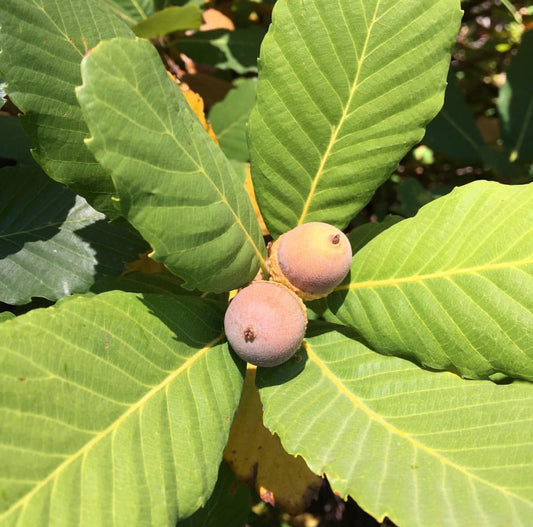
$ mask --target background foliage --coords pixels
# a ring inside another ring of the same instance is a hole
[[[356,5],[286,0],[273,1],[127,0],[5,0],[0,7],[0,102],[9,97],[0,116],[0,174],[4,182],[0,205],[0,466],[0,525],[294,525],[391,525],[454,525],[526,525],[533,513],[532,446],[532,235],[531,181],[533,174],[532,6],[528,2],[462,1],[464,13],[444,91],[450,48],[459,23],[459,2],[362,2]],[[276,236],[299,222],[321,219],[347,229],[356,254],[350,274],[334,295],[308,305],[311,323],[304,346],[287,365],[256,373],[263,414],[249,374],[243,391],[245,365],[228,350],[221,323],[228,290],[248,283],[266,262],[262,233]],[[261,432],[244,446],[246,411]],[[253,183],[265,222],[260,224],[250,176],[250,160]],[[328,476],[315,503],[318,476]]]

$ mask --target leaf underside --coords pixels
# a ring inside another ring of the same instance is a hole
[[[459,188],[423,207],[415,217],[398,223],[376,237],[354,256],[350,273],[344,283],[327,299],[328,305],[343,323],[356,329],[374,349],[382,353],[405,357],[432,368],[453,370],[466,377],[485,378],[497,372],[516,377],[533,380],[533,270],[533,185],[508,186],[493,182],[479,181]]]
[[[533,384],[520,381],[500,386],[489,381],[466,381],[452,374],[425,371],[402,359],[377,354],[358,342],[353,334],[331,326],[311,324],[311,336],[305,340],[305,350],[298,353],[299,362],[293,361],[279,368],[259,370],[258,378],[266,425],[278,435],[289,453],[302,455],[313,471],[326,474],[334,490],[342,496],[351,495],[361,507],[381,521],[386,515],[399,526],[498,527],[505,525],[528,527],[533,515]]]
[[[264,256],[264,242],[249,199],[231,164],[207,134],[187,103],[180,90],[166,72],[154,47],[145,40],[115,39],[99,44],[82,63],[84,84],[77,91],[92,137],[87,144],[104,167],[110,171],[116,188],[122,213],[153,247],[153,258],[163,263],[174,273],[184,279],[186,288],[220,292],[242,286],[253,279]]]
[[[0,362],[3,366],[0,393],[0,466],[0,525],[87,527],[147,525],[174,526],[177,519],[185,518],[206,502],[216,482],[218,468],[242,387],[244,368],[234,360],[222,338],[222,312],[216,304],[198,298],[113,292],[89,297],[80,297],[62,302],[57,308],[40,309],[0,324]]]
[[[76,98],[75,87],[81,83],[80,63],[85,53],[103,39],[119,36],[133,36],[126,24],[97,2],[84,0],[3,0],[0,4],[0,50],[0,72],[7,84],[6,90],[14,104],[24,113],[22,121],[26,132],[35,146],[34,156],[48,175],[85,197],[96,209],[111,216],[117,216],[116,210],[110,199],[114,192],[111,179],[96,161],[83,142],[89,134]]]

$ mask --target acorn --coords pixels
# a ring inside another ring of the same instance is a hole
[[[306,309],[301,299],[284,285],[270,281],[257,281],[240,290],[230,303],[225,314],[224,326],[227,339],[235,353],[244,360],[256,366],[269,367],[276,366],[288,360],[300,346],[305,334],[307,323]]]
[[[348,273],[351,267],[352,253],[350,242],[344,233],[334,226],[320,222],[310,222],[299,226],[283,234],[272,244],[269,259],[271,279],[284,284],[304,300],[312,300],[327,296],[335,287],[341,283]]]

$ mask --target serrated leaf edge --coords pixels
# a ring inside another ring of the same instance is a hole
[[[258,258],[263,272],[268,275],[268,271],[265,260],[261,251],[242,222],[240,217],[228,201],[226,197],[221,191],[202,165],[199,165],[193,157],[192,158],[185,147],[179,143],[163,121],[159,119],[167,134],[171,137],[178,148],[187,156],[197,169],[211,185],[234,218],[236,223],[243,233],[246,239],[253,249]],[[87,85],[83,79],[82,84],[74,89],[79,102],[79,94],[87,88]],[[90,144],[94,141],[94,137],[91,133],[91,136],[84,139],[84,143],[91,152]],[[182,98],[185,99],[183,93],[173,81],[175,93],[179,93]],[[85,55],[81,65],[83,78],[85,63],[89,55]],[[92,49],[91,53],[97,51],[105,42],[104,40]],[[194,112],[190,107],[188,103],[186,103],[187,108],[197,121],[197,117]],[[136,36],[135,43],[143,42],[146,40]],[[211,140],[208,133],[201,127],[203,133]],[[157,250],[154,250],[154,259],[156,259]],[[117,37],[112,40],[119,40],[124,37]],[[84,109],[81,103],[82,114]],[[228,165],[233,171],[229,162]],[[104,101],[99,100],[104,105]],[[226,158],[224,153],[220,153]]]
[[[523,502],[529,505],[530,503],[522,497],[500,486],[494,484],[474,474],[428,447],[412,438],[412,437],[389,423],[382,417],[367,406],[363,402],[347,389],[345,385],[334,375],[320,358],[313,352],[312,348],[308,342],[304,341],[303,346],[307,353],[309,358],[315,362],[325,376],[337,387],[339,391],[352,402],[372,420],[376,421],[391,433],[409,442],[414,448],[422,451],[435,458],[444,465],[446,465],[462,473],[471,480],[475,480],[503,494]],[[299,451],[296,455],[301,455],[307,462],[307,457]],[[327,466],[323,468],[324,473],[328,474]],[[450,373],[441,373],[441,375],[454,375]],[[357,499],[356,495],[353,499]]]

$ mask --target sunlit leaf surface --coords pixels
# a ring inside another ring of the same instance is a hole
[[[357,212],[369,201],[377,187],[387,179],[405,154],[424,135],[424,126],[435,116],[442,104],[450,54],[459,26],[461,14],[459,0],[371,0],[362,2],[278,0],[274,8],[272,24],[261,48],[257,103],[251,117],[249,131],[251,150],[252,173],[259,203],[267,225],[274,237],[303,222],[325,221],[344,228]]]
[[[328,305],[342,322],[355,328],[378,352],[405,357],[433,368],[454,370],[467,377],[484,378],[496,372],[533,380],[533,211],[533,185],[507,186],[493,182],[479,181],[456,189],[451,193],[424,206],[415,217],[396,224],[372,240],[354,256],[350,274],[338,290],[327,298]]]
[[[103,166],[109,170],[116,188],[122,213],[154,248],[153,258],[165,264],[169,270],[184,279],[185,287],[217,292],[230,290],[250,282],[257,272],[264,255],[264,242],[252,207],[241,181],[220,149],[207,134],[178,87],[166,72],[154,47],[145,40],[114,39],[101,44],[91,52],[82,65],[84,83],[78,94],[92,137],[87,143]]]
[[[361,507],[380,520],[386,515],[398,526],[499,527],[506,525],[529,527],[533,513],[533,384],[521,381],[500,385],[487,381],[463,380],[450,373],[428,372],[403,359],[383,356],[357,342],[355,334],[329,326],[311,324],[310,336],[305,340],[305,351],[299,352],[300,362],[294,360],[277,368],[260,370],[258,378],[266,425],[279,435],[289,453],[302,455],[312,470],[318,473],[326,473],[333,489],[342,496],[351,495]]]
[[[155,525],[174,527],[177,519],[184,519],[206,502],[213,489],[233,415],[238,404],[244,372],[241,363],[234,360],[223,340],[222,325],[223,311],[216,305],[200,298],[113,292],[67,300],[52,308],[36,310],[0,324],[0,360],[2,375],[0,390],[0,526],[41,526],[90,527]]]

